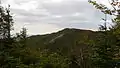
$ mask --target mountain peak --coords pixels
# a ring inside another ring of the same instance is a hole
[[[53,51],[57,51],[58,49],[62,49],[63,52],[67,52],[72,49],[73,50],[78,50],[83,47],[87,47],[87,44],[85,43],[89,42],[85,40],[93,40],[97,38],[95,37],[99,34],[98,33],[90,30],[86,30],[71,28],[66,28],[62,30],[54,33],[43,35],[38,35],[29,37],[29,39],[27,41],[27,46],[34,48],[40,48],[42,49],[47,48]]]
[[[71,33],[78,32],[82,32],[80,33],[85,32],[85,33],[88,32],[86,33],[91,32],[95,32],[91,30],[78,29],[74,28],[66,28],[62,30],[57,32],[58,33]]]

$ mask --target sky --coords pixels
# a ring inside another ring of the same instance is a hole
[[[26,27],[29,35],[44,34],[55,32],[56,32],[65,28],[74,28],[81,29],[94,30],[98,30],[98,25],[100,25],[102,21],[101,22],[101,18],[104,18],[104,14],[94,8],[93,5],[89,4],[87,0],[2,0],[2,4],[5,5],[9,4],[11,5],[10,9],[14,19],[14,30],[15,32],[19,32],[21,28]],[[106,0],[105,0],[101,2],[104,3],[106,3]]]

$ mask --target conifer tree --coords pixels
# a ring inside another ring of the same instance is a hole
[[[13,27],[12,28],[13,24],[13,20],[11,15],[10,14],[10,9],[9,11],[10,6],[9,4],[8,8],[4,9],[1,5],[0,8],[0,31],[1,45],[3,47],[7,47],[5,48],[10,47],[12,47],[8,45],[12,44],[13,40],[12,42],[11,33],[11,31]]]
[[[112,9],[103,4],[98,3],[97,1],[93,1],[89,0],[90,4],[91,3],[98,9],[105,14],[108,14],[113,16],[116,17],[112,19],[112,22],[115,24],[111,27],[110,28],[110,29],[106,31],[107,30],[104,30],[98,39],[95,43],[96,43],[95,47],[95,51],[94,58],[95,64],[97,68],[113,68],[115,64],[115,62],[120,60],[119,58],[120,50],[119,51],[120,45],[119,47],[120,43],[120,38],[119,40],[120,36],[119,37],[120,33],[120,29],[119,31],[120,27],[120,2],[117,0],[108,0],[109,3],[112,7]]]

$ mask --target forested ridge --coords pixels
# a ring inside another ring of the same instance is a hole
[[[117,0],[110,0],[109,3],[112,7],[112,9],[103,4],[98,3],[97,1],[93,1],[89,0],[88,2],[98,9],[106,15],[110,15],[114,16],[112,20],[112,21],[114,25],[113,25],[109,27],[106,24],[106,19],[107,18],[103,19],[105,22],[102,26],[102,23],[99,28],[99,31],[81,30],[79,29],[67,28],[58,32],[50,34],[42,35],[27,36],[27,28],[25,28],[23,27],[20,32],[13,35],[11,32],[14,28],[13,27],[14,23],[15,23],[10,11],[10,5],[8,5],[8,8],[4,8],[3,6],[0,6],[0,68],[119,68],[120,66],[120,2]]]

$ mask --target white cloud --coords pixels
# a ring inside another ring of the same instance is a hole
[[[73,14],[73,16],[77,16],[82,15],[78,12],[77,12]]]
[[[31,1],[26,3],[22,3],[19,5],[20,6],[15,8],[23,9],[28,11],[37,9],[38,5],[37,1]]]
[[[59,3],[63,1],[64,0],[52,0],[52,2]]]
[[[53,17],[58,18],[62,18],[62,16],[60,15],[53,15]]]
[[[95,10],[95,8],[91,5],[89,4],[87,0],[3,0],[4,4],[10,4],[11,6],[11,11],[14,15],[14,20],[16,24],[15,25],[15,31],[18,32],[24,25],[25,27],[24,23],[30,23],[26,25],[26,26],[28,30],[29,34],[39,34],[50,33],[56,31],[58,31],[60,29],[70,27],[78,28],[95,29],[93,30],[97,29],[97,25],[100,24],[101,19],[103,15],[99,12]]]
[[[63,0],[44,0],[44,3],[59,3],[63,2]]]
[[[16,29],[13,31],[18,32],[22,29],[20,28],[26,27],[29,35],[33,35],[42,34],[46,34],[54,32],[57,32],[59,30],[64,29],[54,24],[40,23],[36,23],[32,24],[28,23],[21,24],[23,23],[16,23],[14,27]]]
[[[29,1],[25,1],[25,2],[22,0],[17,0],[21,2],[17,3],[16,2],[15,0],[8,0],[2,4],[5,6],[9,4],[10,4],[12,9],[22,9],[27,11],[32,10],[33,10],[37,9],[38,5],[37,1],[32,1],[34,0]],[[22,1],[23,1],[23,2],[22,3]]]

